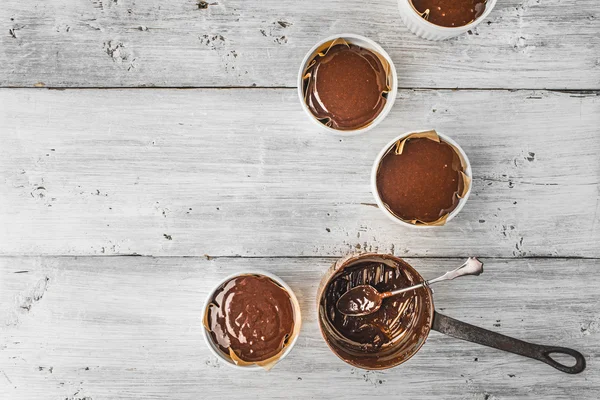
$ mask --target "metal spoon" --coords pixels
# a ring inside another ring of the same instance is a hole
[[[353,316],[364,316],[375,312],[381,307],[383,299],[423,287],[427,287],[432,284],[442,281],[449,280],[468,275],[480,275],[483,271],[483,263],[479,261],[476,257],[470,257],[459,267],[454,270],[447,272],[443,275],[437,278],[420,283],[409,287],[381,293],[377,289],[370,285],[360,285],[353,288],[341,296],[336,304],[338,310],[343,314]]]

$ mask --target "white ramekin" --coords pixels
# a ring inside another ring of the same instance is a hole
[[[273,274],[262,270],[251,270],[229,275],[216,284],[214,288],[210,291],[206,299],[202,312],[202,319],[206,315],[207,309],[216,290],[222,285],[233,278],[246,275],[263,275],[273,280],[283,287],[288,293],[292,302],[294,310],[294,323],[295,331],[298,332],[285,349],[283,353],[276,363],[278,363],[288,355],[294,346],[298,338],[301,325],[301,314],[299,302],[291,288],[280,278]],[[219,349],[212,339],[209,332],[203,324],[202,330],[205,341],[214,356],[225,364],[238,369],[262,371],[266,369],[257,365],[241,366],[234,363],[230,358],[225,356]]]
[[[472,22],[466,25],[458,27],[445,27],[434,24],[422,18],[409,0],[398,0],[398,5],[401,17],[408,29],[416,35],[425,39],[435,41],[442,41],[465,33],[480,24],[490,13],[498,0],[487,0],[486,7],[482,15]]]
[[[371,171],[371,190],[379,209],[390,219],[395,222],[404,226],[415,228],[431,228],[440,227],[437,225],[416,225],[402,220],[392,214],[384,204],[378,192],[377,185],[377,174],[381,161],[388,151],[397,141],[401,140],[410,135],[416,133],[425,132],[429,130],[411,131],[403,134],[393,139],[385,145],[376,158]],[[446,220],[446,224],[459,213],[464,206],[468,199],[472,189],[472,173],[470,161],[462,148],[453,140],[449,137],[437,131],[437,135],[445,142],[451,145],[458,150],[466,165],[464,172],[471,180],[468,190],[464,197],[459,200],[459,203],[455,209],[451,211]]]
[[[311,48],[305,56],[300,66],[297,83],[299,100],[304,110],[310,119],[314,122],[323,130],[334,134],[346,136],[357,135],[368,131],[372,129],[384,120],[391,110],[395,101],[397,94],[397,75],[395,67],[391,58],[387,52],[378,44],[372,40],[363,36],[352,34],[345,33],[334,35],[326,38],[320,41]],[[316,54],[317,49],[327,42],[332,41],[339,38],[343,39],[347,42],[365,48],[381,55],[389,64],[392,75],[390,84],[391,90],[388,94],[386,104],[378,116],[368,125],[362,128],[354,130],[339,130],[328,127],[319,121],[310,111],[304,99],[303,86],[303,77],[306,66]]]

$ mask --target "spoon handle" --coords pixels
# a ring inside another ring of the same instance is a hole
[[[426,281],[409,287],[398,289],[391,291],[381,293],[381,298],[385,298],[393,296],[410,291],[420,288],[424,286],[429,283]]]
[[[469,257],[462,265],[455,269],[451,271],[447,272],[443,275],[437,278],[427,281],[429,285],[430,284],[446,280],[452,280],[459,277],[463,276],[472,275],[480,275],[483,271],[483,263],[475,257]]]
[[[447,272],[443,275],[437,278],[414,285],[409,287],[398,289],[392,291],[381,293],[381,297],[385,298],[403,293],[436,283],[441,281],[450,280],[463,276],[472,275],[480,275],[483,271],[483,263],[475,257],[469,257],[461,266],[451,271]]]

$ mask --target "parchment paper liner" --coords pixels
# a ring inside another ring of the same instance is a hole
[[[254,275],[268,278],[269,279],[287,293],[293,308],[294,314],[294,319],[293,330],[287,340],[287,342],[277,354],[265,360],[254,362],[245,361],[238,357],[236,353],[230,347],[228,356],[236,365],[243,366],[247,366],[256,365],[261,367],[268,371],[275,366],[275,365],[283,355],[287,348],[292,344],[299,333],[301,325],[297,319],[299,314],[298,315],[299,306],[287,289],[281,285],[275,280],[265,275],[255,274],[242,274],[238,276],[250,275]],[[209,304],[203,317],[203,323],[204,327],[209,333],[212,332],[208,323],[208,313],[213,303]],[[220,351],[221,351],[219,347],[215,342],[215,347]],[[209,335],[211,341],[213,335]]]
[[[308,81],[312,75],[308,70],[317,63],[316,56],[321,57],[325,57],[331,48],[339,44],[349,47],[350,45],[344,38],[337,38],[318,47],[311,57],[313,58],[308,65],[304,68],[303,78],[302,76],[303,84],[304,101],[306,104],[308,91]],[[374,54],[381,62],[386,74],[386,90],[382,91],[381,96],[386,95],[391,92],[391,81],[392,77],[390,71],[390,66],[387,60],[376,51],[365,47],[362,47]],[[331,119],[326,118],[324,119],[317,119],[322,123],[331,128]],[[361,129],[373,123],[373,120],[363,126],[354,129]],[[387,95],[386,99],[387,102]]]
[[[381,163],[390,151],[394,150],[396,155],[402,154],[405,143],[410,139],[421,138],[429,139],[439,143],[443,142],[449,145],[454,151],[460,162],[461,171],[456,164],[452,166],[454,170],[458,170],[459,174],[459,191],[457,195],[459,201],[464,198],[469,190],[471,183],[471,178],[467,176],[464,172],[467,168],[467,164],[460,151],[455,146],[448,142],[443,141],[434,129],[429,131],[419,132],[410,134],[397,142],[391,146],[381,159],[377,173],[378,175]],[[388,211],[398,219],[408,223],[416,225],[441,226],[445,224],[448,217],[452,211],[448,212],[433,222],[425,222],[417,219],[407,220],[399,216],[381,199],[382,202]]]

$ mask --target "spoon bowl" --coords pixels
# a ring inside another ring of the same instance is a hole
[[[342,295],[337,302],[337,307],[340,312],[347,315],[358,316],[368,315],[377,311],[381,307],[384,296],[380,293],[372,285],[360,285],[351,289]]]

